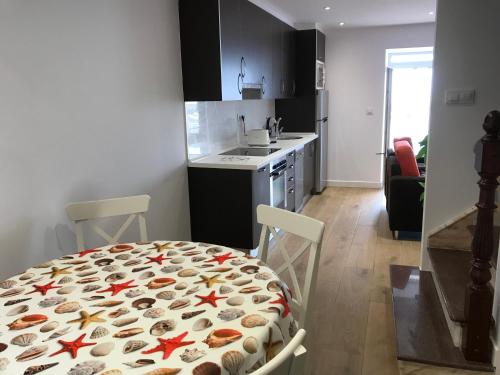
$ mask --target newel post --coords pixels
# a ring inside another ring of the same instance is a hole
[[[480,192],[479,201],[476,205],[478,209],[477,222],[472,243],[472,252],[473,258],[470,273],[471,281],[468,285],[466,292],[465,308],[466,326],[463,332],[462,349],[467,360],[481,362],[491,362],[492,348],[490,338],[490,331],[492,319],[493,289],[489,283],[491,279],[490,264],[491,258],[494,251],[494,225],[495,195],[498,184],[497,179],[500,174],[500,112],[492,111],[486,116],[483,127],[487,134],[481,139],[482,147],[482,154],[476,157],[481,157],[479,174],[480,178],[479,184]]]

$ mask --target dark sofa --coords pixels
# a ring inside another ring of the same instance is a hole
[[[402,176],[400,166],[393,151],[388,149],[386,160],[385,171],[385,184],[384,188],[386,199],[386,208],[389,218],[389,225],[390,229],[393,233],[394,238],[398,238],[398,231],[413,232],[421,232],[422,228],[423,212],[423,202],[420,201],[420,197],[424,189],[419,183],[425,183],[425,166],[422,160],[417,160],[421,176],[418,177]]]

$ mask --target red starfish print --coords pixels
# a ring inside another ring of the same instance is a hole
[[[213,257],[214,258],[205,262],[218,262],[219,265],[223,264],[226,260],[237,258],[236,256],[232,256],[232,253],[230,252],[227,253],[219,256],[214,255]]]
[[[282,317],[284,318],[288,315],[290,311],[288,303],[286,299],[282,293],[277,293],[279,297],[279,299],[278,299],[269,303],[276,304],[281,304],[284,308],[283,312],[282,313]]]
[[[138,285],[129,285],[134,282],[131,280],[124,283],[119,284],[115,284],[111,283],[109,288],[102,290],[96,292],[98,293],[102,293],[111,291],[112,292],[111,296],[114,296],[118,294],[122,290],[131,288],[138,287]]]
[[[52,286],[52,285],[55,281],[55,280],[45,285],[34,285],[35,290],[32,291],[26,294],[30,294],[38,292],[45,296],[50,289],[55,289],[62,288],[62,286]]]
[[[162,265],[162,261],[171,259],[173,259],[169,257],[165,258],[164,257],[163,258],[164,254],[160,254],[159,256],[155,257],[146,257],[150,260],[143,264],[147,264],[155,262],[160,265]]]
[[[86,249],[78,253],[80,258],[81,257],[82,257],[90,253],[100,252],[102,250],[92,249]]]
[[[188,332],[187,331],[176,337],[168,339],[157,338],[160,343],[159,345],[151,349],[141,352],[144,354],[149,354],[161,351],[163,352],[163,360],[168,359],[172,352],[176,349],[180,347],[190,345],[196,342],[194,341],[187,341],[183,342],[182,340],[187,336]]]
[[[82,347],[96,345],[96,343],[85,343],[84,344],[83,339],[86,335],[87,334],[83,334],[75,340],[71,342],[60,340],[58,340],[58,344],[59,342],[63,347],[58,351],[51,354],[50,357],[52,357],[61,353],[65,352],[69,352],[74,360],[77,356],[77,351]]]
[[[201,299],[202,300],[195,305],[194,304],[195,307],[203,304],[208,303],[212,305],[214,307],[218,307],[216,301],[219,299],[224,299],[228,297],[219,297],[215,296],[215,291],[211,291],[211,293],[207,296],[194,295],[196,296],[196,297]]]

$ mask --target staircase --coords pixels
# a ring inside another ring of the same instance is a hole
[[[494,275],[496,270],[491,268],[491,264],[496,265],[500,227],[495,225],[494,210],[495,192],[498,185],[497,178],[500,174],[500,112],[495,111],[488,115],[483,126],[487,134],[482,140],[483,147],[480,162],[481,167],[479,184],[481,192],[477,208],[470,210],[439,228],[428,237],[428,252],[431,263],[431,271],[422,271],[415,267],[391,265],[390,271],[398,357],[400,361],[416,362],[429,365],[492,373],[496,370],[492,363],[492,343],[490,339],[490,331],[494,325],[492,316],[493,288],[490,273]]]

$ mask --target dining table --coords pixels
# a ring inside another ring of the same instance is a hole
[[[289,309],[290,290],[272,269],[262,261],[241,251],[222,246],[187,241],[154,241],[110,245],[86,250],[37,265],[0,283],[0,374],[114,375],[125,374],[167,375],[172,374],[214,375],[219,374],[249,374],[269,361],[286,346],[297,331],[297,324]]]

